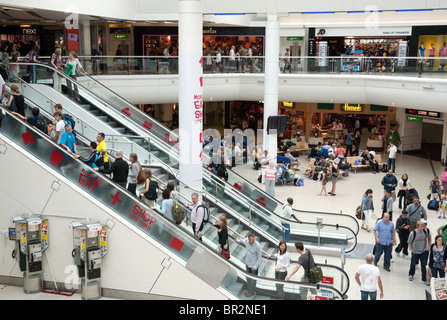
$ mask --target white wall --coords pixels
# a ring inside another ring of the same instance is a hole
[[[24,155],[5,139],[0,141],[7,149],[5,154],[0,154],[0,199],[1,206],[0,219],[0,231],[14,226],[10,221],[10,217],[26,214],[40,214],[48,219],[49,235],[49,246],[43,257],[43,268],[46,281],[64,282],[71,274],[64,271],[74,263],[71,254],[73,248],[72,230],[69,226],[72,221],[89,218],[105,224],[109,219],[114,222],[113,229],[108,230],[108,254],[104,257],[102,267],[102,287],[105,288],[147,294],[160,295],[172,298],[205,299],[227,299],[221,293],[211,287],[184,267],[184,263],[166,250],[158,248],[152,244],[153,240],[146,235],[129,227],[129,223],[117,214],[107,210],[85,192],[72,184],[58,178],[57,174],[52,174],[48,169],[37,164],[35,158]],[[0,236],[0,276],[21,278],[22,274],[10,254],[14,248],[14,242]],[[61,186],[57,192],[51,188],[53,181],[57,181]],[[164,260],[168,260],[172,265],[167,269],[161,265]],[[54,274],[50,271],[50,263]]]
[[[375,104],[400,108],[413,108],[425,110],[445,112],[445,101],[447,101],[447,81],[442,79],[428,78],[420,78],[407,76],[339,75],[325,74],[317,75],[305,74],[291,75],[287,74],[279,76],[279,101],[334,103],[352,103]],[[109,88],[134,104],[147,104],[174,103],[178,102],[178,75],[149,75],[147,76],[99,76],[95,77]],[[264,74],[204,74],[204,101],[259,101],[264,99]],[[430,90],[423,88],[432,86]]]

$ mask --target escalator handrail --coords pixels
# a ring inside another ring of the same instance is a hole
[[[67,156],[72,158],[72,160],[76,161],[83,167],[89,170],[92,168],[70,155],[59,145],[50,139],[46,135],[27,123],[18,118],[5,108],[1,106],[0,111],[4,109],[7,115],[24,125],[29,130],[45,139],[57,149]],[[236,266],[217,254],[212,250],[200,243],[198,243],[201,247],[214,255],[216,255],[231,268],[237,269],[245,275],[243,276],[253,279],[261,279],[268,282],[275,283],[279,282],[278,280],[269,278],[252,275],[245,270]],[[116,184],[101,172],[95,171],[95,174],[97,174],[114,187],[125,193],[130,198],[135,197],[126,189]],[[146,208],[156,215],[159,219],[161,218],[164,222],[175,226],[174,222],[171,221],[155,210],[150,209],[150,207],[143,202],[138,204]],[[310,284],[304,284],[310,288],[321,287],[336,291],[342,298],[344,296],[335,288],[321,284],[314,285]],[[189,234],[178,228],[184,235],[196,242],[199,241]],[[304,285],[298,282],[292,281],[294,282],[289,281],[289,283],[300,285]],[[48,165],[44,163],[46,167],[53,171]],[[64,178],[72,183],[71,179]],[[56,171],[59,176],[61,174]],[[109,207],[109,209],[115,210]],[[121,218],[121,214],[118,214]]]

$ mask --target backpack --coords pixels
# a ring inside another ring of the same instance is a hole
[[[41,116],[37,116],[35,121],[35,125],[34,126],[44,133],[48,132],[47,131],[47,125],[45,120]]]
[[[427,235],[426,229],[423,229],[423,230],[426,240],[428,240],[428,235],[430,234],[429,229],[427,229],[428,233]],[[416,235],[416,230],[414,230],[412,231],[413,235],[413,238],[412,243],[414,243]]]
[[[204,210],[203,222],[208,222],[209,220],[210,214],[209,209],[204,205],[202,204],[198,206],[196,210],[197,210],[201,207],[205,209]]]
[[[62,115],[62,120],[63,120],[65,124],[69,124],[73,130],[74,132],[75,128],[75,122],[71,115],[65,114]]]
[[[444,171],[442,174],[441,178],[441,182],[444,184],[445,183],[447,183],[447,171]]]
[[[104,164],[104,155],[102,154],[98,151],[94,152],[96,153],[96,158],[94,162],[95,165],[99,168],[103,168]]]
[[[145,197],[150,200],[156,200],[158,196],[157,190],[158,188],[158,183],[154,180],[150,180],[148,191],[149,192],[145,193]]]

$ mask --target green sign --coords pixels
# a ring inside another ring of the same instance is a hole
[[[303,37],[287,37],[287,41],[299,41],[303,40]]]
[[[413,121],[422,122],[422,119],[419,117],[415,117],[409,116],[406,118],[410,121]]]
[[[128,35],[114,35],[114,38],[117,39],[126,39],[130,36]]]

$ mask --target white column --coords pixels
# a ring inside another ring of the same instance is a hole
[[[442,139],[441,158],[441,163],[443,166],[447,166],[447,113],[443,113],[443,134]]]
[[[180,139],[179,148],[180,161],[179,166],[180,180],[191,188],[185,188],[180,183],[180,190],[187,195],[193,192],[193,189],[202,190],[202,147],[203,113],[202,61],[203,25],[202,4],[201,0],[180,0],[179,3],[179,141]]]
[[[264,135],[263,133],[264,150],[268,150],[270,156],[274,157],[276,160],[277,148],[277,134],[267,134],[268,117],[278,115],[278,96],[279,58],[280,53],[279,50],[280,41],[279,30],[279,22],[276,15],[269,15],[267,20],[266,27],[265,59],[265,69],[264,92]]]

